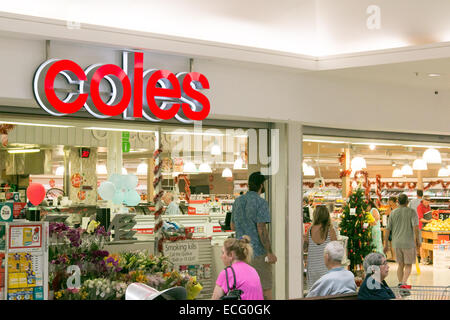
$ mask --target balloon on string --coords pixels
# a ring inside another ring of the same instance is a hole
[[[140,203],[141,199],[141,198],[137,191],[133,190],[129,190],[125,195],[125,199],[124,201],[127,206],[136,206]]]
[[[130,175],[125,175],[123,179],[123,184],[125,188],[125,189],[132,190],[136,189],[136,188],[138,184],[138,178],[137,176],[133,174],[128,174]]]
[[[122,178],[122,176],[118,174],[111,174],[109,177],[108,181],[112,182],[115,186],[117,190],[118,189],[121,188]]]
[[[114,204],[118,205],[122,204],[125,199],[125,193],[121,191],[116,191],[112,200]]]
[[[109,181],[106,181],[101,183],[99,189],[98,187],[98,192],[102,199],[107,200],[113,200],[114,196],[116,192],[116,189],[115,184]]]
[[[43,185],[38,183],[31,183],[27,189],[27,197],[30,202],[35,206],[37,206],[42,203],[42,202],[45,198],[46,193],[45,189]]]

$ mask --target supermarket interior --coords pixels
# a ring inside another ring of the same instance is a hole
[[[435,0],[436,6],[415,0],[405,15],[404,2],[348,0],[210,1],[162,1],[105,2],[31,1],[1,3],[0,7],[0,219],[0,300],[141,300],[146,299],[203,300],[227,298],[231,291],[224,283],[226,266],[245,261],[244,283],[253,273],[256,286],[254,300],[363,299],[377,269],[383,271],[383,299],[450,299],[450,138],[448,122],[450,115],[450,45],[449,0]],[[307,297],[326,279],[335,275],[335,286],[343,279],[336,271],[348,276],[349,289]],[[237,258],[236,244],[247,254],[253,251],[252,259]],[[407,260],[412,269],[409,278],[400,266]]]

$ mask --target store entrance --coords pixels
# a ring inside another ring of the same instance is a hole
[[[303,216],[305,241],[309,235],[305,233],[314,221],[314,213],[318,206],[325,206],[330,214],[330,222],[337,234],[337,240],[342,242],[346,250],[343,264],[357,275],[357,281],[361,281],[364,275],[362,265],[363,258],[351,260],[355,252],[364,255],[371,251],[364,250],[365,243],[374,245],[373,251],[383,253],[384,237],[390,214],[397,207],[399,194],[406,194],[410,205],[417,213],[417,206],[426,198],[428,206],[425,215],[430,222],[420,224],[421,247],[417,267],[413,266],[409,281],[411,285],[442,286],[447,285],[450,281],[448,269],[450,230],[450,170],[450,143],[422,142],[403,140],[328,136],[320,135],[303,135]],[[379,215],[374,223],[373,214],[368,213],[371,207],[364,210],[366,216],[362,218],[365,228],[349,228],[345,220],[346,207],[350,209],[350,196],[355,194],[360,189],[364,203],[370,202]],[[387,256],[391,270],[386,280],[390,286],[397,286],[397,258],[390,240]],[[308,287],[308,269],[314,270],[314,261],[308,265],[309,252],[305,249],[304,258],[305,264],[304,281],[306,290]],[[355,236],[360,238],[356,244],[351,239],[355,233],[365,229],[371,236],[365,239],[364,233]],[[418,199],[417,190],[423,191],[423,199]]]

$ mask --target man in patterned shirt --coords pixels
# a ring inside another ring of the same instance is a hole
[[[232,230],[236,231],[236,237],[240,238],[245,235],[249,236],[251,240],[251,244],[253,248],[254,254],[251,264],[257,271],[261,280],[265,300],[272,300],[272,269],[271,264],[277,263],[277,258],[272,252],[270,239],[266,224],[271,222],[268,204],[266,200],[261,197],[261,193],[265,193],[264,183],[266,179],[260,172],[255,172],[250,175],[248,182],[249,190],[246,194],[237,197],[232,208],[232,213],[231,226]]]

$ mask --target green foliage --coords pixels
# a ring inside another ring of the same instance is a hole
[[[354,274],[356,270],[361,270],[364,259],[368,254],[374,251],[374,248],[372,244],[371,231],[371,227],[369,226],[365,229],[363,226],[366,221],[366,210],[367,206],[364,195],[364,189],[358,188],[350,197],[343,210],[340,226],[340,234],[348,237],[348,243],[347,248],[348,258],[350,262],[350,269]],[[350,208],[356,208],[354,216],[350,214]]]

